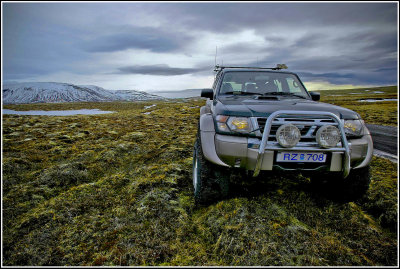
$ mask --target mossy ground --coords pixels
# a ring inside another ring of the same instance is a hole
[[[321,91],[321,101],[348,108],[359,113],[360,115],[367,123],[372,124],[385,125],[398,126],[398,101],[389,101],[367,102],[359,102],[363,99],[374,99],[378,98],[385,99],[398,99],[398,90],[397,86],[389,86],[385,87],[366,88],[343,90],[325,91]]]
[[[188,99],[167,102],[46,104],[7,106],[19,110],[56,110],[90,108],[117,111],[117,113],[102,115],[58,117],[3,115],[3,265],[262,265],[397,265],[397,165],[384,159],[374,157],[372,164],[372,182],[366,198],[355,202],[340,201],[326,197],[312,186],[307,177],[299,175],[272,175],[237,184],[232,194],[228,199],[203,207],[195,207],[193,198],[191,176],[193,146],[197,127],[199,108],[205,100]],[[151,104],[157,105],[146,109]]]

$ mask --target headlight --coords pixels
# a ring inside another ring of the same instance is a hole
[[[234,132],[247,133],[249,133],[251,130],[250,125],[251,127],[251,124],[248,118],[242,117],[230,117],[227,122],[228,127]]]
[[[321,147],[325,148],[329,148],[334,147],[339,143],[340,139],[341,138],[339,129],[334,126],[330,125],[324,125],[318,129],[316,136],[317,141]]]
[[[345,134],[348,136],[360,136],[363,134],[364,122],[363,120],[345,120],[344,122],[344,126]]]
[[[284,147],[292,147],[296,145],[299,141],[301,136],[299,129],[295,126],[291,124],[286,124],[279,127],[276,133],[276,137],[279,144]]]
[[[224,132],[230,132],[247,134],[252,132],[252,125],[250,119],[245,117],[231,117],[223,115],[218,115],[216,118],[218,130]]]

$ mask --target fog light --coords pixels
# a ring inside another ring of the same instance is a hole
[[[295,126],[291,124],[286,124],[279,127],[276,133],[276,137],[279,144],[283,147],[292,147],[296,145],[299,141],[301,136],[299,129]]]
[[[316,136],[317,141],[320,146],[324,148],[327,148],[334,147],[339,143],[341,138],[339,129],[334,126],[330,125],[325,125],[318,129]]]

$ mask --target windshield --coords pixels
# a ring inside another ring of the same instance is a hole
[[[228,95],[237,94],[242,95],[246,94],[247,95],[251,94],[268,96],[269,95],[278,95],[297,96],[303,98],[308,98],[309,96],[304,88],[296,76],[292,74],[273,72],[242,71],[238,72],[225,72],[222,83],[218,94]]]

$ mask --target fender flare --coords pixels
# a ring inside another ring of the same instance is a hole
[[[366,166],[369,165],[372,159],[374,147],[373,146],[373,142],[372,137],[369,133],[369,131],[368,130],[368,134],[364,136],[368,143],[368,148],[366,156],[362,163],[355,167],[353,168],[356,169],[361,168]]]
[[[208,113],[207,113],[200,116],[199,124],[199,128],[202,150],[205,158],[209,161],[215,164],[222,166],[228,167],[230,166],[221,161],[216,152],[215,141],[215,129],[212,114]]]

